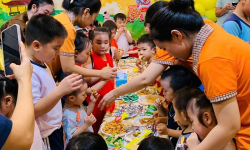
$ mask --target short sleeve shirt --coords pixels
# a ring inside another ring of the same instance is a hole
[[[63,117],[62,121],[63,123],[64,129],[66,136],[66,142],[67,144],[72,137],[74,132],[85,123],[84,122],[85,117],[87,117],[87,113],[85,112],[86,108],[87,107],[82,106],[81,105],[79,109],[74,109],[66,107],[64,107],[63,112]],[[88,129],[89,132],[93,132],[93,129],[91,125]]]
[[[229,3],[236,3],[239,1],[237,0],[217,0],[216,7],[219,8],[223,8]],[[223,16],[219,17],[216,23],[220,25],[221,26],[222,26],[227,17],[233,12],[233,10],[229,10],[231,11],[226,12]]]
[[[250,106],[249,108],[250,101],[249,96],[250,98],[250,75],[250,45],[238,38],[228,33],[222,28],[213,22],[208,20],[205,20],[206,25],[204,25],[196,37],[193,48],[193,56],[194,70],[202,82],[205,88],[205,93],[212,103],[226,100],[236,96],[239,108],[241,120],[241,127],[240,131],[236,134],[235,138],[237,142],[236,141],[238,150],[245,150],[250,149],[250,128]]]
[[[5,117],[4,115],[0,114],[0,136],[1,134],[0,139],[0,148],[1,150],[6,141],[11,131],[12,127],[12,121]]]

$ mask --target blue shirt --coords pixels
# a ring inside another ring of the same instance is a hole
[[[0,148],[1,150],[6,141],[11,131],[12,127],[12,121],[5,117],[4,115],[0,114]]]
[[[226,20],[223,25],[222,27],[229,33],[236,36],[245,41],[249,43],[250,45],[250,25],[249,25],[236,15],[237,14],[232,13]]]

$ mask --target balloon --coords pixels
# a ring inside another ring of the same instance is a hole
[[[216,4],[217,0],[201,0],[201,3],[205,9],[209,10],[215,8],[216,6]]]
[[[205,8],[200,4],[195,4],[194,6],[196,11],[200,13],[201,16],[204,16],[206,12]]]
[[[206,17],[211,20],[213,21],[217,21],[218,18],[216,17],[215,12],[215,8],[209,10],[207,10],[205,14],[205,18]]]
[[[194,0],[194,3],[197,4],[202,4],[202,0]]]

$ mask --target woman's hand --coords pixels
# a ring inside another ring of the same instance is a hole
[[[117,74],[117,69],[115,68],[106,67],[102,69],[101,72],[100,76],[101,78],[111,80],[115,78]]]
[[[113,89],[112,91],[111,91],[105,95],[99,103],[98,106],[102,111],[105,106],[107,107],[111,105],[117,98],[118,97],[115,93]]]
[[[198,139],[198,137],[196,133],[192,133],[187,139],[187,142],[186,142],[188,146],[189,149],[192,150],[196,148],[194,147],[197,147],[200,143]]]
[[[31,65],[30,60],[28,56],[24,45],[23,42],[19,42],[21,58],[21,65],[17,65],[12,63],[11,65],[10,63],[10,68],[12,69],[14,74],[7,77],[11,78],[15,78],[18,81],[28,81],[26,80],[30,81],[32,74],[33,70],[33,66]]]

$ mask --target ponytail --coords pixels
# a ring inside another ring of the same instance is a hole
[[[62,6],[65,10],[73,12],[76,15],[82,15],[83,11],[87,8],[91,9],[90,10],[90,14],[92,15],[94,13],[98,13],[100,11],[101,5],[101,1],[99,0],[73,0],[72,4],[71,1],[72,0],[63,0]]]
[[[170,41],[172,40],[172,36],[171,31],[174,30],[178,30],[182,32],[188,36],[188,33],[193,33],[199,31],[204,24],[203,20],[199,13],[194,9],[194,1],[192,0],[170,0],[169,5],[158,10],[151,20],[150,23],[150,34],[151,38],[160,41]]]

